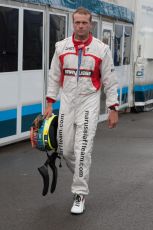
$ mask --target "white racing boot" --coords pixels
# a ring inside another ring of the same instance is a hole
[[[85,197],[84,196],[79,194],[75,194],[74,198],[74,202],[72,208],[71,209],[71,213],[74,214],[82,214],[84,212],[85,208]]]

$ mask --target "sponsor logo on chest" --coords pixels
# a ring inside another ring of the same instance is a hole
[[[64,72],[65,75],[72,76],[76,76],[78,74],[80,76],[82,76],[91,77],[92,73],[92,71],[90,70],[81,70],[77,71],[77,69],[65,69]]]

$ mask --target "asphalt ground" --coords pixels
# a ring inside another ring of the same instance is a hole
[[[83,215],[75,216],[70,214],[71,205],[73,201],[70,189],[72,180],[72,176],[62,160],[62,168],[58,168],[58,179],[56,191],[52,194],[48,193],[45,197],[42,194],[42,179],[39,174],[37,168],[41,166],[46,159],[45,154],[35,149],[32,149],[29,141],[25,141],[0,148],[0,230],[97,230],[153,230],[153,111],[141,113],[131,113],[121,114],[118,126],[114,129],[107,129],[107,122],[99,123],[97,131],[92,158],[92,165],[90,173],[90,193],[86,200],[86,210]]]

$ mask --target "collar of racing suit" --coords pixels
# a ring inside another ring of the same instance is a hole
[[[90,44],[93,38],[92,34],[90,32],[88,39],[87,40],[83,42],[84,41],[75,40],[74,36],[75,38],[75,34],[73,34],[72,39],[74,45],[77,52],[78,52],[78,49],[82,48],[83,49]]]

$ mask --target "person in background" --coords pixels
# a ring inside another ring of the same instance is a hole
[[[58,126],[58,144],[60,152],[63,156],[69,169],[70,169],[73,174],[73,180],[71,190],[74,195],[73,205],[71,209],[71,214],[80,214],[84,212],[85,208],[85,198],[89,193],[88,180],[89,182],[89,172],[91,164],[91,157],[93,145],[93,141],[95,136],[100,108],[100,98],[101,88],[103,85],[106,96],[106,105],[108,109],[108,128],[114,128],[118,121],[118,99],[117,91],[118,85],[116,76],[114,70],[114,66],[111,52],[108,46],[91,35],[92,14],[87,9],[80,7],[73,14],[73,25],[74,31],[73,35],[61,41],[56,43],[55,53],[52,60],[49,74],[47,96],[46,94],[47,105],[44,114],[46,118],[52,116],[52,105],[57,99],[60,89],[60,106]]]

